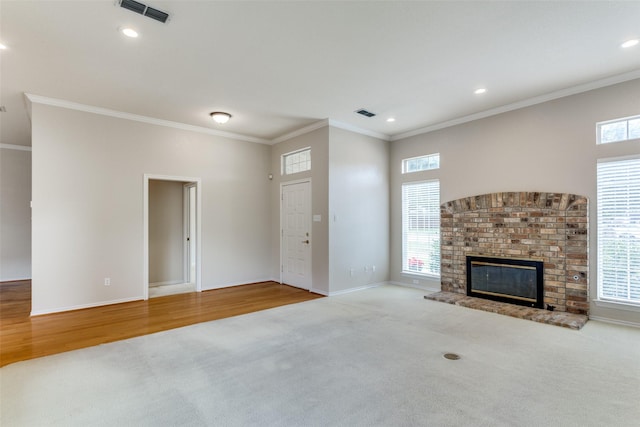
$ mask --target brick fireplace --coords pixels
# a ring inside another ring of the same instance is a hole
[[[556,312],[561,312],[588,315],[588,199],[583,196],[561,193],[529,192],[502,192],[463,198],[445,203],[441,207],[441,287],[443,292],[467,295],[466,255],[527,259],[541,259],[544,265],[543,282],[544,296],[544,307],[552,306]]]

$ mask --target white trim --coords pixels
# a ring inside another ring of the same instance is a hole
[[[395,141],[422,134],[485,118],[531,106],[557,99],[613,85],[635,79],[640,77],[640,70],[610,77],[581,85],[575,86],[513,103],[484,111],[413,130],[391,136],[390,141]]]
[[[441,291],[441,289],[424,286],[416,284],[412,284],[401,282],[400,282],[393,281],[388,284],[404,287],[422,290],[432,293],[439,292]]]
[[[208,291],[212,290],[228,288],[230,287],[241,286],[255,284],[267,282],[272,282],[279,283],[277,279],[267,278],[265,279],[249,279],[245,281],[241,282],[229,282],[222,284],[216,285],[212,287],[207,287],[202,289],[202,291]]]
[[[630,160],[634,160],[640,158],[640,154],[632,154],[632,155],[604,158],[598,158],[596,162],[597,163],[604,163],[618,161]]]
[[[337,128],[372,137],[386,141],[392,141],[391,136],[385,134],[370,130],[358,127],[347,123],[341,122],[331,119],[329,119],[328,122],[330,126]]]
[[[316,122],[312,124],[291,132],[285,134],[279,137],[275,138],[270,141],[273,144],[277,144],[288,140],[298,136],[306,134],[329,125],[329,119],[325,119]]]
[[[22,151],[27,151],[31,152],[33,147],[29,146],[17,145],[0,143],[0,148],[5,149],[17,150]]]
[[[283,220],[283,190],[285,186],[291,185],[295,185],[304,183],[308,183],[308,188],[309,192],[308,196],[309,220],[309,229],[311,244],[309,245],[308,262],[309,272],[310,270],[309,284],[309,288],[303,288],[293,285],[287,284],[287,285],[311,291],[313,288],[313,275],[312,271],[313,265],[313,260],[312,256],[313,252],[313,240],[314,238],[312,230],[313,226],[313,201],[312,196],[313,192],[312,177],[280,182],[280,188],[278,197],[280,198],[279,207],[279,213],[280,217],[279,226],[280,230],[279,249],[280,255],[279,272],[280,278],[277,283],[283,284],[283,263],[284,259],[283,250],[283,233],[284,227]]]
[[[22,281],[32,280],[31,276],[27,278],[1,278],[0,280],[0,284],[7,282],[11,282]]]
[[[329,292],[322,290],[314,288],[311,288],[309,291],[313,293],[320,294],[320,295],[329,296]]]
[[[596,316],[589,315],[589,321],[599,321],[605,323],[620,325],[633,327],[640,328],[640,323],[627,321],[608,318],[604,317]]]
[[[603,145],[612,144],[630,141],[640,141],[640,138],[629,138],[628,121],[640,119],[640,115],[636,115],[627,117],[609,120],[604,121],[596,123],[596,145]],[[612,124],[626,122],[627,126],[627,138],[613,141],[603,142],[601,141],[602,134],[601,130],[604,125]]]
[[[202,228],[202,178],[176,176],[149,174],[143,174],[143,278],[142,282],[143,294],[143,299],[148,301],[149,295],[149,204],[149,180],[156,180],[173,181],[195,183],[196,189],[196,280],[196,292],[202,291],[201,275],[202,267],[202,252],[201,248],[202,244],[201,232]]]
[[[82,304],[68,307],[42,310],[31,311],[30,316],[36,316],[49,314],[70,311],[104,306],[129,302],[138,301],[144,299],[140,296],[137,297],[134,297],[121,299],[98,302],[87,304]]]
[[[271,140],[271,144],[277,144],[286,141],[295,137],[303,135],[324,127],[329,126],[341,129],[387,141],[391,141],[391,136],[381,133],[359,127],[332,119],[324,119],[307,126],[280,136]]]
[[[599,299],[594,299],[593,302],[596,306],[624,311],[636,312],[640,313],[640,304],[627,303],[622,301],[618,301]]]
[[[248,142],[264,144],[272,144],[270,140],[233,133],[209,128],[160,119],[99,107],[82,104],[64,100],[26,93],[24,94],[31,102],[85,112],[123,119],[184,130],[229,138]]]
[[[338,291],[331,291],[327,294],[324,294],[330,297],[360,291],[372,288],[374,288],[382,286],[389,284],[389,282],[377,282],[379,283],[375,283],[347,289]]]
[[[169,285],[188,284],[183,280],[171,280],[173,281],[169,281],[157,282],[149,283],[149,287],[165,286]]]

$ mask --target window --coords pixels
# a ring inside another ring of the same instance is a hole
[[[402,162],[402,173],[409,173],[437,169],[439,168],[440,158],[439,153],[432,154],[418,157],[404,159]]]
[[[597,124],[598,138],[597,143],[600,144],[611,143],[640,138],[640,116],[635,116],[629,118],[613,120],[613,121],[602,122]]]
[[[597,168],[597,215],[598,237],[598,298],[629,303],[640,304],[640,158],[627,159],[599,162]]]
[[[311,148],[306,148],[301,150],[289,153],[282,155],[282,175],[288,175],[306,171],[311,170]]]
[[[406,273],[434,275],[440,276],[440,193],[438,180],[407,183],[402,185],[402,253],[403,259],[402,270]]]

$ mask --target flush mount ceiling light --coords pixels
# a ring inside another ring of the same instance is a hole
[[[390,123],[392,122],[394,122],[397,120],[393,117],[390,117],[385,120]]]
[[[229,121],[230,118],[232,117],[231,114],[224,112],[213,112],[209,114],[215,122],[219,124],[223,124]]]
[[[7,46],[1,43],[0,44],[0,50],[4,50],[7,49]]]
[[[622,49],[623,48],[627,48],[635,46],[639,44],[640,42],[640,40],[636,39],[630,39],[632,40],[628,40],[621,44]]]
[[[479,88],[474,91],[474,94],[478,95],[483,94],[487,92],[487,89],[485,88]]]
[[[131,28],[127,28],[129,27],[125,28],[120,28],[120,32],[126,36],[132,38],[137,38],[139,34],[138,33],[138,32]]]

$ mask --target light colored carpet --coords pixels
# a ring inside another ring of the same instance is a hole
[[[0,370],[1,426],[285,426],[636,426],[640,424],[640,330],[590,321],[580,332],[423,299],[422,291],[391,286],[383,287],[287,306],[5,366]],[[442,357],[444,352],[456,352],[463,358],[453,362]]]

